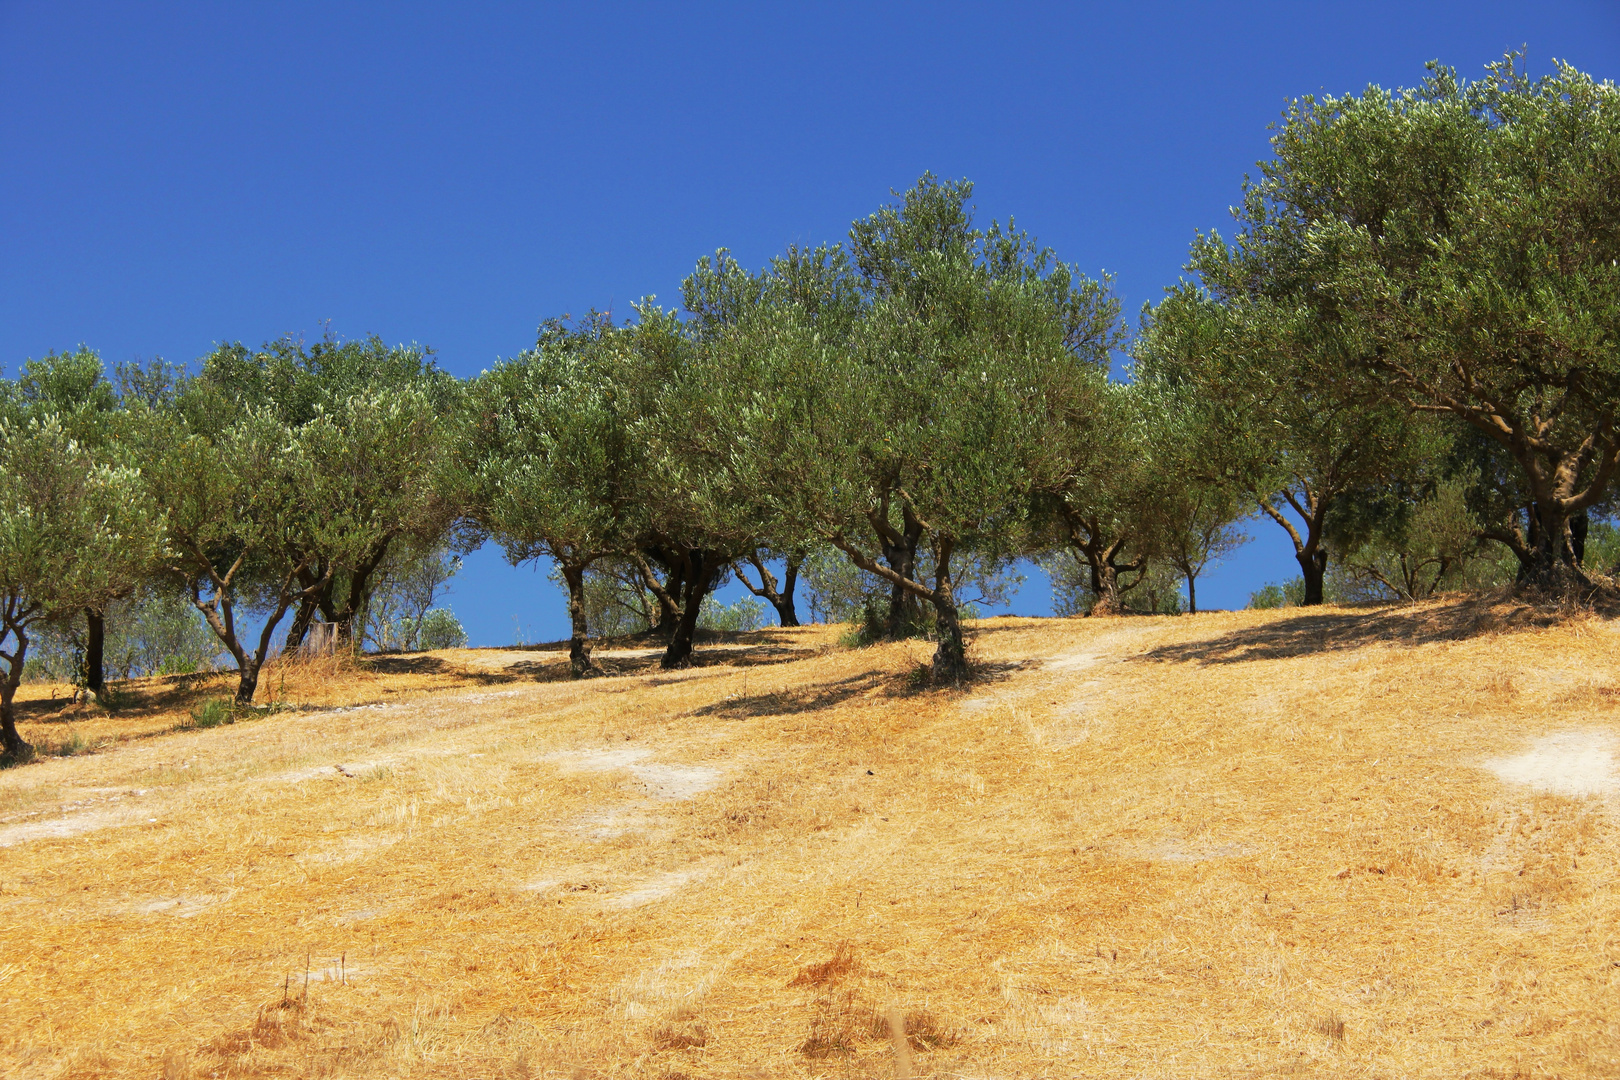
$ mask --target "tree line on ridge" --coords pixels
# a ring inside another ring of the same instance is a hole
[[[1166,579],[1180,579],[1195,609],[1197,579],[1252,514],[1286,531],[1299,567],[1298,603],[1319,604],[1334,590],[1402,600],[1511,580],[1557,597],[1586,594],[1612,569],[1602,548],[1620,446],[1620,94],[1569,66],[1531,80],[1511,55],[1471,83],[1434,64],[1417,88],[1291,102],[1255,181],[1245,183],[1233,237],[1197,235],[1185,275],[1129,332],[1107,276],[1088,277],[1013,224],[976,222],[970,182],[926,176],[832,245],[792,249],[752,270],[722,250],[697,262],[675,310],[644,299],[626,320],[599,313],[544,321],[533,347],[468,381],[446,374],[426,349],[375,340],[221,345],[191,368],[157,362],[107,371],[88,348],[28,361],[0,395],[0,749],[26,757],[12,709],[32,640],[53,624],[84,627],[86,682],[99,689],[108,610],[143,589],[184,598],[237,668],[237,702],[252,702],[262,667],[277,646],[295,648],[318,618],[352,641],[381,581],[407,564],[495,539],[511,562],[549,561],[568,596],[572,674],[592,676],[592,589],[610,578],[642,595],[667,668],[688,665],[706,597],[733,575],[793,625],[799,573],[838,560],[868,582],[865,621],[873,637],[933,636],[936,680],[965,677],[964,587],[1033,556],[1092,614],[1163,609]]]

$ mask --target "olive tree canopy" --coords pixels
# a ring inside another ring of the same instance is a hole
[[[1064,463],[1046,451],[1055,401],[1077,367],[1094,369],[1114,333],[1115,310],[1105,288],[1080,276],[1012,227],[975,228],[968,203],[972,184],[925,176],[895,204],[852,226],[848,258],[824,261],[831,271],[816,288],[789,290],[709,352],[724,374],[709,381],[716,391],[710,412],[729,451],[732,483],[764,504],[774,538],[829,542],[892,589],[890,623],[904,620],[919,601],[932,606],[939,642],[934,661],[935,678],[957,680],[966,671],[953,559],[968,551],[992,559],[1020,554],[1031,546],[1030,507],[1034,490],[1059,485]]]
[[[1529,580],[1562,592],[1585,584],[1575,556],[1570,519],[1606,499],[1620,459],[1620,93],[1565,64],[1533,81],[1511,55],[1471,83],[1435,63],[1417,88],[1392,92],[1373,87],[1358,96],[1301,98],[1287,109],[1260,180],[1246,188],[1235,243],[1213,236],[1200,240],[1193,264],[1219,300],[1247,302],[1299,317],[1340,379],[1372,376],[1392,398],[1415,410],[1447,414],[1498,444],[1520,473],[1527,501],[1507,540],[1522,556]]]
[[[0,662],[0,744],[8,757],[23,758],[32,751],[16,730],[13,703],[26,661],[30,628],[40,620],[103,606],[132,589],[153,564],[163,540],[164,516],[153,506],[136,471],[102,462],[69,436],[56,416],[21,418],[14,414],[0,417]]]
[[[630,546],[635,538],[635,503],[643,466],[643,452],[630,433],[635,397],[622,382],[629,369],[620,362],[629,346],[623,339],[629,330],[594,312],[574,325],[558,320],[543,324],[534,348],[480,376],[470,391],[462,454],[473,513],[500,544],[512,565],[543,557],[554,559],[568,590],[572,632],[570,654],[575,676],[598,673],[591,654],[586,621],[584,573],[594,561]]]

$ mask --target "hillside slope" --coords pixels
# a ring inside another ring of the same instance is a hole
[[[147,734],[105,751],[0,772],[0,1063],[17,1076],[892,1076],[897,1068],[883,1013],[906,1013],[916,1076],[1602,1077],[1620,1074],[1619,627],[1589,618],[1538,626],[1533,613],[1444,601],[1419,608],[1084,620],[991,619],[971,643],[983,678],[963,690],[931,690],[916,677],[923,643],[845,651],[826,627],[758,632],[678,673],[656,672],[646,654],[605,653],[622,675],[580,683],[561,680],[562,653],[463,650],[394,663],[407,694],[370,693],[368,707],[289,712],[211,730]]]

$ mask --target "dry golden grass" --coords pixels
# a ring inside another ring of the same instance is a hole
[[[108,749],[0,772],[0,1067],[17,1076],[893,1077],[901,1067],[890,1018],[901,1020],[913,1077],[1608,1077],[1620,1075],[1620,850],[1614,798],[1560,795],[1508,783],[1483,765],[1565,731],[1620,735],[1620,625],[1499,605],[1439,602],[1415,608],[1084,620],[988,620],[971,649],[983,677],[965,690],[933,690],[916,679],[923,643],[843,651],[828,628],[766,631],[702,653],[700,668],[660,674],[646,652],[607,651],[618,678],[567,682],[561,652],[465,651],[287,676],[287,700],[377,707],[291,711],[211,730],[169,731],[189,707],[179,696],[137,718],[54,719],[28,731],[92,726]]]

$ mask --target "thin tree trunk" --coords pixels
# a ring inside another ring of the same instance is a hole
[[[285,591],[291,580],[285,583],[277,606],[265,623],[255,653],[239,666],[239,683],[235,699],[238,705],[246,706],[252,703],[262,668],[269,651],[271,641],[276,627],[298,594]],[[326,579],[329,586],[330,574]]]
[[[1189,614],[1197,615],[1197,609],[1195,585],[1196,575],[1191,574],[1187,574],[1186,578],[1188,586]]]
[[[92,608],[86,608],[87,633],[84,666],[85,684],[87,689],[98,695],[103,692],[104,687],[105,614]]]
[[[317,609],[317,604],[314,598],[305,598],[299,604],[285,640],[283,648],[284,653],[291,654],[300,648],[313,622]]]
[[[322,600],[326,602],[325,607],[330,608],[331,578],[306,568],[299,575],[300,585],[307,591],[326,578],[326,583],[320,595],[312,594],[304,596],[300,601],[283,646],[283,651],[290,654],[299,650],[317,611],[322,610]]]
[[[782,590],[778,591],[776,579],[756,553],[746,557],[760,575],[760,585],[756,588],[739,566],[734,565],[733,570],[738,580],[753,594],[767,600],[777,612],[780,626],[795,627],[800,625],[794,605],[794,592],[797,575],[802,556],[788,556],[785,562],[786,566]]]
[[[650,627],[648,633],[668,641],[672,639],[683,614],[683,609],[678,598],[684,587],[684,559],[667,552],[648,550],[648,554],[667,568],[669,576],[664,583],[660,583],[641,551],[632,551],[632,555],[641,573],[648,590],[652,592],[659,605],[659,615],[656,623]]]
[[[352,645],[354,634],[354,619],[368,597],[369,587],[372,576],[386,556],[393,537],[389,537],[370,550],[364,560],[354,567],[350,574],[346,600],[342,608],[330,612],[328,618],[337,624],[338,641],[346,646]],[[327,590],[327,597],[331,596],[330,585]]]

